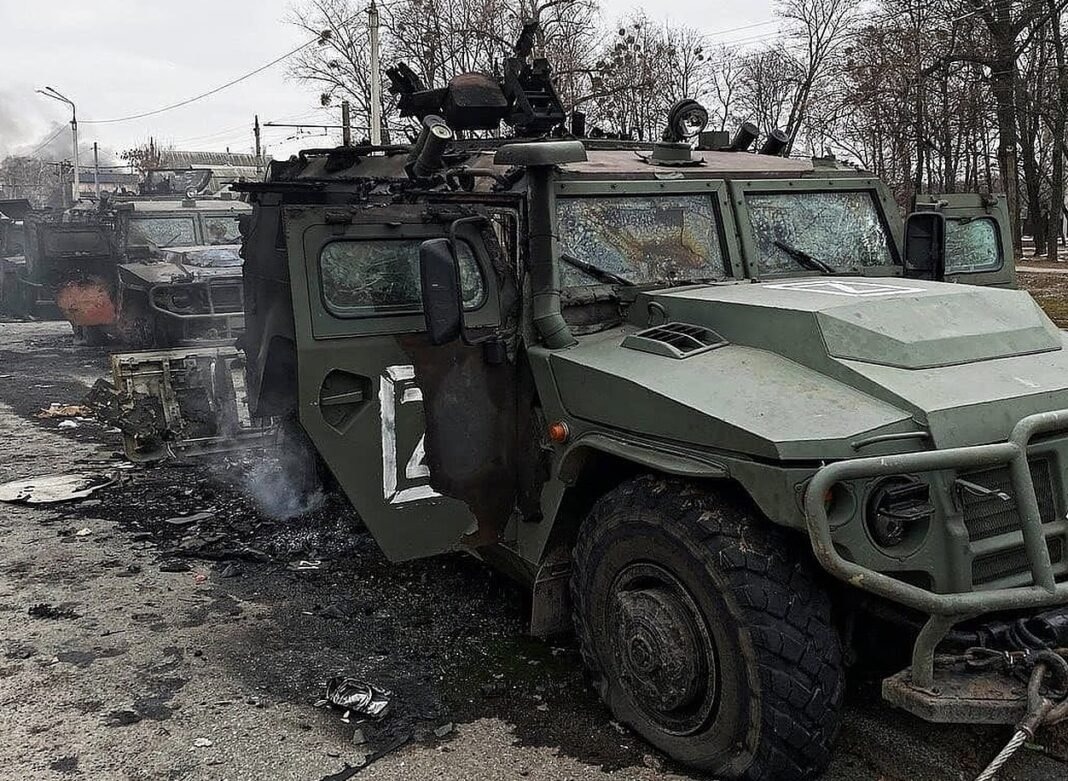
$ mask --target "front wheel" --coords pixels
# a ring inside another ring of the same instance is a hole
[[[811,564],[798,554],[799,542],[758,516],[744,500],[725,491],[713,493],[681,480],[644,476],[624,483],[598,501],[581,528],[573,556],[572,594],[577,635],[600,694],[615,716],[668,755],[696,769],[729,779],[791,781],[812,778],[826,767],[836,730],[844,683],[839,638],[831,623],[830,598],[817,584]]]

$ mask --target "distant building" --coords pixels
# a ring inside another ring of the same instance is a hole
[[[158,168],[163,170],[178,171],[210,171],[211,175],[205,191],[213,193],[225,188],[226,184],[239,180],[254,181],[263,179],[270,156],[263,156],[258,162],[254,154],[223,152],[206,152],[175,150],[160,150]]]

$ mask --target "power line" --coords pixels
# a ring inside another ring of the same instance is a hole
[[[41,150],[48,145],[54,140],[66,129],[66,125],[60,125],[58,129],[50,136],[46,140],[42,142],[29,153],[26,157],[33,157]]]
[[[325,42],[329,37],[330,31],[326,30],[316,37],[257,68],[211,90],[173,104],[149,111],[122,117],[101,120],[85,119],[80,121],[85,124],[108,124],[124,122],[153,116],[185,106],[218,93],[252,77],[268,69],[314,44]],[[362,11],[341,21],[337,26],[342,27],[355,19],[364,12]]]

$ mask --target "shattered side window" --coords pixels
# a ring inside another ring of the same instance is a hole
[[[997,224],[992,218],[964,219],[947,219],[945,228],[946,252],[945,273],[968,273],[997,270],[1002,266],[1002,255]]]
[[[240,244],[240,234],[237,216],[224,215],[202,215],[202,221],[205,242],[210,245],[235,244]]]
[[[727,276],[720,241],[719,219],[710,195],[679,195],[675,196],[639,196],[562,198],[557,201],[558,230],[560,251],[636,284],[661,283],[705,279],[723,279]],[[573,266],[561,263],[561,275],[564,286],[590,285],[598,281]]]
[[[130,220],[128,235],[128,244],[136,246],[148,246],[161,247],[184,246],[196,244],[194,221],[193,216],[179,217],[168,217],[135,218]]]
[[[804,270],[795,256],[800,252],[822,262],[837,272],[858,271],[866,267],[889,266],[895,263],[888,235],[873,196],[867,192],[809,192],[775,193],[749,192],[745,197],[757,253],[758,270],[761,275],[798,272]]]
[[[417,313],[422,311],[419,251],[423,239],[334,241],[326,245],[320,253],[320,272],[323,297],[329,312],[341,316],[365,316],[377,314]],[[457,243],[457,256],[460,268],[461,288],[465,309],[472,310],[481,306],[485,299],[485,285],[473,252],[468,244],[462,241]]]

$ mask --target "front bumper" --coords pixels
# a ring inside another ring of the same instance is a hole
[[[1068,409],[1033,414],[1018,421],[1006,442],[923,452],[863,458],[829,464],[818,471],[808,485],[804,499],[806,525],[815,556],[827,572],[854,587],[929,615],[913,647],[910,687],[929,696],[935,684],[934,658],[936,648],[956,623],[992,612],[1034,609],[1068,604],[1068,581],[1057,583],[1045,536],[1038,498],[1028,459],[1030,443],[1039,435],[1068,432]],[[1019,526],[1031,578],[1030,584],[1009,587],[941,593],[881,573],[845,558],[835,547],[824,497],[836,484],[852,480],[916,473],[968,470],[1007,465],[1019,519]]]
[[[233,339],[243,330],[244,322],[243,288],[239,279],[217,279],[190,282],[170,283],[153,285],[148,291],[148,302],[153,315],[173,324],[180,332],[180,340],[185,341],[200,339]],[[174,303],[180,300],[190,303],[186,306],[178,306]]]

